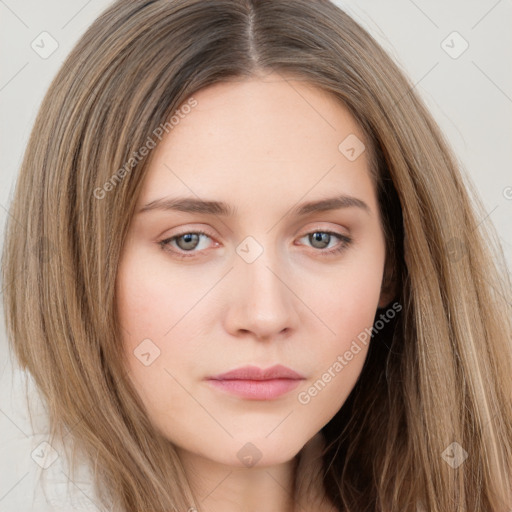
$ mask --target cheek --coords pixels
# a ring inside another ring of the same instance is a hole
[[[330,345],[341,348],[353,338],[372,325],[379,301],[383,274],[384,258],[384,252],[381,246],[375,246],[366,250],[355,253],[338,265],[334,266],[320,276],[313,276],[303,285],[314,292],[309,294],[308,301],[312,309],[328,328],[321,328],[322,338]]]
[[[372,301],[370,307],[367,301],[360,301],[353,297],[353,301],[330,320],[330,326],[335,331],[335,335],[331,334],[319,340],[314,351],[311,355],[312,360],[316,361],[316,374],[297,392],[297,401],[303,413],[315,418],[315,427],[319,429],[332,419],[343,405],[356,383],[361,373],[368,351],[371,340],[371,330],[375,314],[375,309],[374,305],[377,298]]]
[[[365,361],[371,339],[371,330],[379,300],[384,260],[384,252],[381,246],[375,246],[373,250],[369,250],[345,261],[343,265],[332,269],[330,280],[316,278],[316,288],[312,288],[312,282],[307,284],[315,293],[309,295],[311,308],[322,321],[323,326],[317,333],[315,346],[310,346],[312,360],[318,361],[317,372],[313,379],[301,389],[297,397],[300,404],[311,413],[321,418],[320,423],[329,421],[343,404],[353,388],[360,374]]]
[[[190,375],[197,361],[200,350],[195,340],[203,337],[205,316],[197,314],[202,298],[211,286],[210,281],[194,284],[178,271],[169,272],[168,266],[154,259],[150,263],[146,261],[143,253],[135,250],[126,253],[120,265],[116,284],[117,310],[121,325],[121,333],[127,370],[140,397],[151,415],[156,411],[169,410],[168,403],[172,401],[174,412],[183,400],[177,379],[182,382],[181,371]]]
[[[201,283],[195,283],[190,280],[190,273],[186,275],[178,269],[174,268],[170,271],[163,258],[153,258],[148,262],[144,257],[144,252],[139,253],[134,250],[132,254],[127,255],[120,266],[116,288],[119,317],[125,334],[129,333],[130,342],[134,343],[142,337],[154,337],[159,340],[167,336],[187,315],[208,289],[209,281],[202,278]]]

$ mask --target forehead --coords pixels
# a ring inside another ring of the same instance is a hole
[[[352,134],[363,140],[364,134],[345,105],[333,95],[302,79],[284,76],[273,73],[260,78],[233,79],[228,81],[216,83],[193,94],[197,104],[187,115],[180,115],[179,123],[172,130],[173,140],[176,144],[181,143],[190,135],[197,139],[196,143],[210,142],[213,144],[222,142],[224,146],[230,145],[234,155],[242,148],[245,153],[254,152],[261,155],[261,148],[268,150],[272,149],[282,154],[286,151],[298,150],[309,142],[318,144],[319,139],[324,141],[324,146],[337,150],[337,140]]]
[[[347,108],[335,97],[303,80],[271,73],[264,77],[220,82],[194,93],[195,106],[179,116],[179,122],[165,135],[152,156],[140,201],[161,197],[163,191],[194,194],[199,197],[223,194],[222,201],[246,195],[263,198],[278,197],[284,190],[289,197],[298,199],[313,188],[321,194],[330,193],[333,188],[353,195],[361,193],[371,185],[364,134]],[[355,149],[355,153],[347,153],[346,149]]]

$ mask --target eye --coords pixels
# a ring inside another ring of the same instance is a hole
[[[189,231],[174,236],[161,241],[159,243],[163,250],[171,252],[177,256],[183,258],[195,256],[196,249],[201,250],[206,248],[200,246],[201,239],[207,238],[211,238],[205,231]],[[185,254],[190,253],[192,254]]]
[[[213,239],[207,232],[200,231],[189,231],[178,234],[158,242],[163,250],[171,253],[179,258],[195,257],[201,251],[208,247],[201,247],[201,241],[207,239]],[[326,255],[339,253],[348,247],[353,240],[349,237],[332,231],[316,230],[305,235],[298,240],[307,238],[313,248],[318,249],[319,254]],[[338,240],[337,244],[332,245],[331,242],[335,242]]]
[[[318,231],[311,232],[302,237],[301,239],[307,238],[314,248],[319,249],[322,254],[333,254],[341,252],[351,244],[352,240],[350,237],[331,231],[326,231],[316,230]],[[326,249],[334,239],[335,242],[337,238],[339,244],[332,246],[327,251]]]

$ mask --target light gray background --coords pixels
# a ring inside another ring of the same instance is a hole
[[[509,226],[512,213],[512,66],[512,0],[454,0],[450,1],[404,0],[383,1],[362,0],[336,2],[370,31],[410,76],[455,150],[468,178],[472,180],[480,194],[486,210],[481,222],[494,222],[509,265],[512,258],[512,231]],[[103,0],[22,0],[0,0],[0,104],[1,108],[0,233],[2,240],[12,192],[24,149],[41,100],[53,77],[71,48],[89,25],[111,2]],[[3,319],[0,313],[0,507],[0,511],[30,510],[35,480],[42,470],[35,460],[45,447],[35,448],[46,439],[43,413],[35,425],[30,425],[20,392],[23,375],[9,361]],[[84,509],[98,510],[93,503],[94,498],[86,478],[69,483],[76,503],[74,510]],[[62,486],[68,482],[62,456],[44,472],[53,478],[54,505],[47,510],[59,510],[56,500],[63,494]],[[51,40],[42,32],[48,32],[58,44],[57,50],[45,59],[30,46],[39,44],[40,52],[51,49]],[[46,511],[42,502],[32,510]],[[467,42],[468,48],[458,57]]]

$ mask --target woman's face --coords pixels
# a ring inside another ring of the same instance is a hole
[[[301,81],[285,81],[273,73],[265,78],[216,84],[195,94],[193,108],[182,109],[181,116],[154,152],[123,251],[117,281],[117,298],[128,370],[152,423],[181,451],[232,466],[270,465],[290,460],[340,409],[358,379],[368,350],[368,334],[378,306],[384,303],[380,293],[385,259],[385,245],[362,133],[347,110],[329,95]],[[245,379],[213,381],[208,378],[248,365],[263,369],[282,364],[302,376],[301,380],[278,378],[256,382],[246,374]]]

